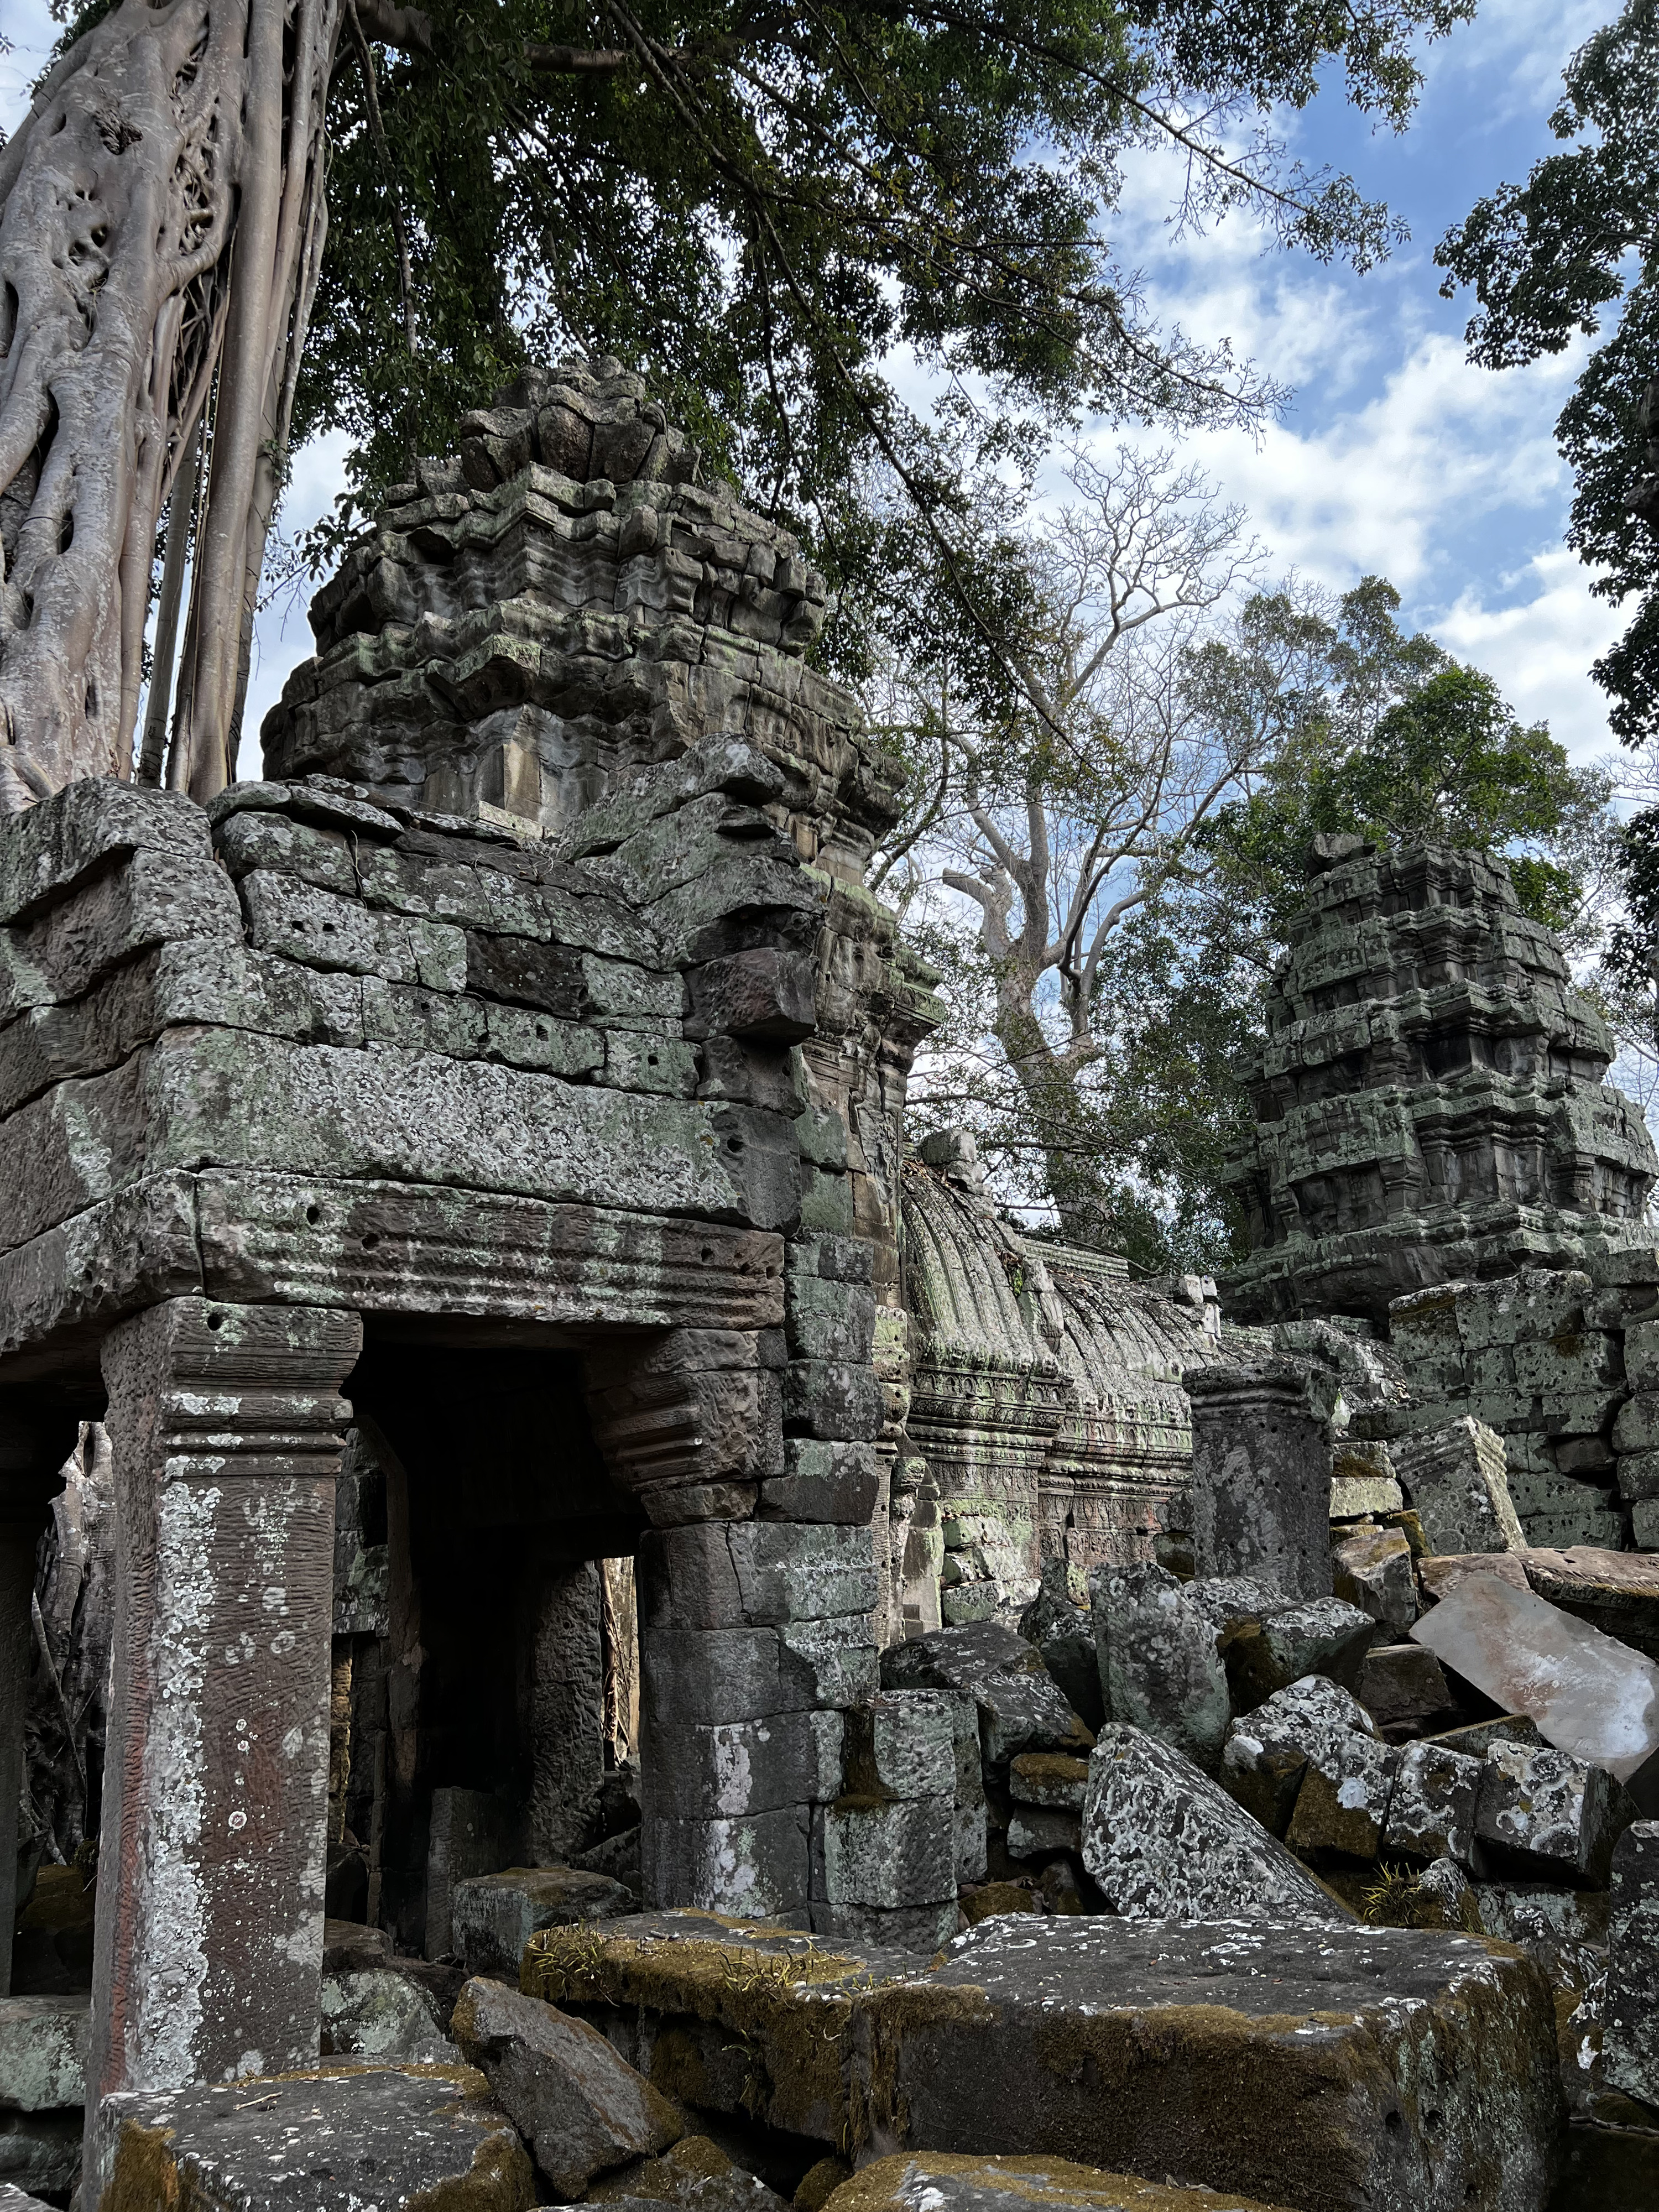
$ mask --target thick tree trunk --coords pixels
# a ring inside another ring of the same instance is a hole
[[[206,414],[210,475],[196,548],[169,780],[207,797],[228,778],[241,676],[245,612],[256,590],[322,237],[324,112],[340,0],[125,0],[58,64],[0,165],[0,814],[16,811],[78,776],[130,773],[158,520],[181,462]]]
[[[1025,1099],[1038,1146],[1042,1152],[1048,1194],[1055,1206],[1062,1234],[1068,1241],[1087,1249],[1099,1246],[1106,1230],[1105,1179],[1091,1138],[1089,1118],[1076,1072],[1052,1047],[1030,1004],[1036,989],[1022,996],[1017,979],[1008,978],[1000,993],[995,1031]]]

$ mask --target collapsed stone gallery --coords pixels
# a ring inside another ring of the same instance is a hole
[[[652,2203],[722,2212],[1046,2204],[1159,2212],[1516,2212],[1659,2203],[1659,1254],[1647,1204],[1659,1167],[1638,1112],[1605,1083],[1609,1038],[1494,860],[1436,847],[1316,853],[1255,1076],[1255,1136],[1234,1165],[1258,1248],[1234,1280],[1133,1280],[1122,1261],[1023,1232],[1000,1212],[965,1133],[906,1141],[906,1079],[942,1009],[865,876],[896,789],[849,696],[807,665],[825,594],[793,542],[709,484],[634,380],[606,363],[523,379],[393,497],[314,605],[317,647],[264,726],[265,774],[208,804],[108,780],[76,782],[0,828],[0,1790],[21,1814],[0,1862],[0,2203],[134,2212]]]

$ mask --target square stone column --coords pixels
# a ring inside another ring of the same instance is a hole
[[[316,2063],[326,1849],[333,1524],[336,1482],[349,1409],[337,1393],[361,1350],[357,1316],[312,1308],[234,1306],[187,1297],[154,1307],[113,1330],[102,1350],[115,1465],[117,1598],[100,1861],[92,2034],[88,2071],[88,2176],[99,2100],[113,2090],[173,2088]]]
[[[31,1607],[37,1547],[61,1468],[75,1447],[78,1425],[71,1415],[46,1412],[0,1393],[0,1997],[9,1993],[15,1899],[18,1828],[23,1760],[23,1732],[33,1636]]]
[[[1243,1576],[1256,1579],[1294,1599],[1328,1597],[1333,1593],[1330,1516],[1333,1419],[1338,1392],[1335,1376],[1304,1358],[1273,1355],[1252,1361],[1219,1362],[1186,1370],[1182,1379],[1191,1401],[1193,1537],[1197,1572],[1200,1577]]]

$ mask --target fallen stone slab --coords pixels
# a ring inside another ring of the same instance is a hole
[[[1370,1646],[1361,1668],[1356,1695],[1386,1737],[1397,1733],[1419,1734],[1437,1717],[1450,1716],[1455,1705],[1439,1661],[1426,1647],[1412,1642]]]
[[[1064,1561],[1051,1559],[1043,1562],[1039,1594],[1019,1618],[1020,1637],[1035,1645],[1059,1689],[1087,1726],[1096,1730],[1104,1717],[1094,1634],[1088,1609],[1073,1599],[1068,1577],[1069,1571]]]
[[[738,2166],[724,2149],[706,2135],[685,2137],[661,2155],[608,2176],[591,2186],[588,2202],[615,2206],[682,2206],[694,2212],[786,2212],[786,2201],[757,2176]]]
[[[1409,1504],[1417,1513],[1430,1549],[1436,1553],[1520,1552],[1525,1540],[1509,1490],[1505,1449],[1502,1438],[1483,1423],[1465,1416],[1435,1431],[1417,1433],[1395,1440],[1389,1448],[1395,1472]]]
[[[481,1977],[466,1984],[455,2010],[451,2029],[465,2057],[482,2070],[503,2108],[531,2145],[538,2169],[565,2198],[579,2197],[595,2177],[635,2159],[664,2151],[688,2130],[678,2110],[635,2071],[595,2028],[556,2010],[552,2005]]]
[[[520,1960],[532,1935],[546,1926],[572,1924],[623,1916],[637,1909],[637,1899],[624,1885],[605,1875],[568,1867],[518,1868],[461,1881],[452,1894],[452,1938],[470,1976],[493,1975],[517,1983]]]
[[[1346,1921],[1346,1911],[1297,1858],[1224,1790],[1172,1747],[1127,1725],[1108,1723],[1092,1755],[1082,1822],[1083,1864],[1114,1911],[1133,1917],[1189,1919],[1261,1918],[1317,1926]]]
[[[97,2166],[103,2193],[87,2197],[110,2212],[149,2212],[159,2204],[189,2205],[193,2212],[387,2212],[441,2204],[451,2212],[525,2212],[537,2202],[531,2163],[514,2128],[490,2097],[484,2077],[468,2066],[368,2068],[344,2063],[282,2076],[160,2091],[119,2093],[103,2100],[97,2125]]]
[[[1659,1750],[1659,1665],[1535,1595],[1492,1576],[1474,1576],[1465,1580],[1413,1626],[1412,1636],[1504,1709],[1528,1714],[1551,1746],[1601,1767],[1622,1783]]]
[[[1659,1557],[1650,1553],[1615,1552],[1593,1547],[1575,1547],[1565,1550],[1531,1549],[1521,1556],[1528,1583],[1537,1595],[1653,1660],[1659,1662]]]
[[[1210,1620],[1174,1575],[1153,1563],[1098,1566],[1089,1577],[1091,1606],[1104,1713],[1111,1721],[1131,1724],[1168,1741],[1203,1765],[1212,1767],[1218,1758],[1230,1717],[1228,1680]]]
[[[1138,2172],[1320,2212],[1457,2212],[1479,2205],[1542,2212],[1560,2111],[1553,2005],[1534,1964],[1470,1936],[1368,1928],[1153,1923],[1090,1917],[987,1921],[956,1940],[927,1986],[878,2003],[870,2149],[1063,2154],[1115,2172]]]
[[[1375,1857],[1388,1816],[1399,1754],[1381,1741],[1370,1717],[1349,1692],[1323,1676],[1310,1676],[1292,1684],[1231,1725],[1229,1744],[1249,1745],[1261,1757],[1287,1753],[1300,1756],[1304,1765],[1285,1835],[1294,1850],[1304,1853],[1334,1853],[1365,1861]]]
[[[1014,1801],[1036,1806],[1076,1811],[1082,1809],[1088,1781],[1089,1760],[1061,1753],[1022,1753],[1010,1764],[1009,1792]]]
[[[381,2063],[408,2060],[441,2063],[454,2062],[458,2052],[446,2033],[439,2005],[429,1990],[387,1964],[323,1976],[320,1996],[321,2056],[353,2057]]]
[[[85,2098],[84,2074],[89,2027],[89,1996],[21,1996],[0,1998],[0,2110],[40,2112],[82,2106]]]
[[[1605,1885],[1613,1844],[1634,1815],[1627,1796],[1606,1771],[1552,1747],[1495,1743],[1484,1759],[1475,1814],[1475,1835],[1505,1864],[1596,1889]]]
[[[1608,2086],[1651,2109],[1659,2123],[1659,1822],[1642,1822],[1627,1828],[1613,1854],[1608,1929],[1608,1970],[1603,2025],[1603,2072]]]
[[[1052,2156],[974,2156],[923,2150],[875,2160],[840,2186],[825,2202],[828,2212],[1037,2212],[1046,2207],[1059,2212],[1075,2206],[1079,2212],[1275,2212],[1275,2209],[1228,2191],[1220,2193],[1112,2173]]]
[[[1366,1656],[1376,1634],[1377,1624],[1357,1607],[1331,1596],[1278,1607],[1256,1618],[1239,1618],[1218,1635],[1218,1643],[1226,1670],[1233,1711],[1247,1712],[1293,1682],[1310,1674],[1325,1675],[1351,1691],[1357,1690]]]
[[[1519,1591],[1530,1588],[1520,1553],[1495,1552],[1470,1553],[1429,1554],[1417,1557],[1415,1565],[1419,1595],[1425,1606],[1431,1606],[1449,1595],[1472,1576],[1495,1577]]]
[[[1036,1650],[1012,1629],[988,1620],[944,1629],[888,1648],[881,1656],[882,1686],[890,1690],[928,1689],[963,1691],[974,1696],[979,1714],[982,1755],[986,1767],[1000,1774],[1015,1754],[1031,1750],[1087,1753],[1093,1737],[1056,1686]]]
[[[1416,1617],[1418,1604],[1411,1547],[1406,1536],[1395,1528],[1360,1528],[1347,1533],[1333,1544],[1334,1595],[1364,1612],[1390,1634],[1403,1634]]]

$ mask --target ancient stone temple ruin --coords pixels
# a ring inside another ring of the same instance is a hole
[[[394,495],[315,605],[317,647],[266,724],[264,772],[210,804],[106,781],[75,784],[0,830],[0,1788],[24,1809],[18,1854],[1,1853],[0,2181],[79,2212],[309,2212],[645,2201],[724,2212],[1001,2205],[1015,2154],[1024,2197],[1148,2212],[1544,2212],[1558,2171],[1636,2173],[1659,2114],[1659,1261],[1644,1214],[1656,1164],[1553,945],[1518,917],[1502,865],[1434,849],[1340,857],[1314,881],[1256,1079],[1258,1249],[1235,1281],[1147,1280],[1007,1219],[963,1131],[906,1137],[905,1085],[942,1007],[865,876],[898,790],[850,695],[809,665],[826,594],[796,543],[712,483],[634,378],[609,363],[526,376]]]

